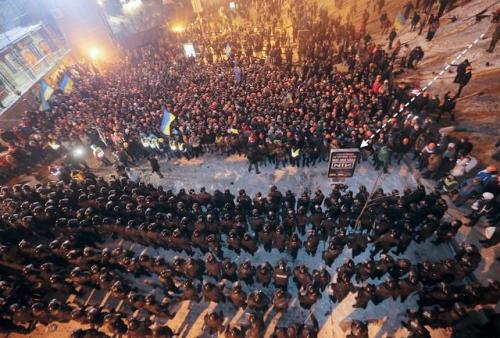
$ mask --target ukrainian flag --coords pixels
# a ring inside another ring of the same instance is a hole
[[[43,111],[46,110],[50,109],[50,106],[48,102],[49,98],[50,98],[54,91],[52,87],[49,85],[43,80],[40,83],[40,100],[41,104],[39,109]]]
[[[59,85],[59,88],[65,93],[71,93],[73,89],[73,80],[66,74],[64,74],[64,76]]]
[[[163,134],[168,135],[170,135],[170,128],[172,123],[176,118],[176,116],[168,111],[169,110],[165,109],[164,112],[163,118],[161,123],[160,130]]]
[[[43,80],[40,83],[40,99],[48,100],[50,98],[54,91],[52,87],[49,85]]]
[[[396,29],[397,30],[401,30],[403,27],[405,23],[405,19],[403,14],[400,11],[396,17],[395,19],[394,26]]]

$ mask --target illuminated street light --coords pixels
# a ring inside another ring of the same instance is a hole
[[[85,153],[85,151],[83,147],[76,147],[73,151],[72,153],[75,158],[79,158],[83,157],[83,156]]]
[[[185,31],[183,30],[185,30],[183,26],[179,25],[175,25],[172,27],[172,31],[176,33],[181,33]]]
[[[97,59],[100,53],[99,49],[93,47],[89,49],[88,54],[91,60],[93,60],[93,61]]]

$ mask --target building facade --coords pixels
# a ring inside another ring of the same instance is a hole
[[[0,0],[0,57],[0,109],[4,110],[11,105],[22,95],[26,92],[61,60],[69,51],[68,45],[58,28],[43,9],[36,11],[31,0]]]

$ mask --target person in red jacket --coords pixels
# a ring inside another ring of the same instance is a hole
[[[381,75],[377,75],[377,76],[373,84],[372,83],[372,88],[371,88],[373,93],[379,93],[381,88],[383,84]]]

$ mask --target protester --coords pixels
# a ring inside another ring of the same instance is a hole
[[[492,21],[491,28],[490,26],[491,36],[491,40],[489,46],[487,50],[488,53],[493,53],[495,49],[497,43],[500,38],[500,19],[499,10],[497,10],[496,15]]]
[[[152,173],[156,173],[160,178],[163,178],[163,175],[162,175],[159,163],[156,157],[150,157],[149,160],[151,167]]]
[[[339,303],[350,297],[354,302],[354,317],[369,306],[371,314],[396,302],[417,308],[417,313],[407,312],[404,324],[410,337],[431,336],[426,326],[449,328],[468,315],[468,309],[495,305],[500,298],[498,282],[478,286],[472,273],[482,264],[479,248],[465,243],[457,245],[453,255],[425,261],[413,252],[420,242],[431,248],[453,241],[463,223],[448,216],[448,205],[439,191],[427,192],[423,186],[387,192],[378,187],[371,194],[365,186],[353,192],[345,185],[334,184],[330,192],[281,192],[276,185],[252,198],[242,188],[236,193],[182,187],[176,192],[146,183],[134,166],[149,162],[151,171],[166,181],[160,168],[173,159],[206,156],[245,156],[249,161],[248,173],[268,165],[277,169],[290,165],[301,169],[327,160],[330,149],[362,147],[363,158],[372,160],[376,168],[388,174],[393,154],[398,164],[412,150],[425,179],[444,177],[442,188],[459,206],[474,198],[469,226],[482,220],[494,224],[499,218],[497,168],[491,165],[474,175],[477,160],[470,154],[474,146],[466,139],[455,142],[438,133],[431,113],[453,112],[456,95],[447,94],[442,106],[428,94],[418,95],[394,81],[396,52],[391,55],[376,45],[365,31],[318,8],[311,2],[292,2],[289,9],[294,32],[289,37],[278,22],[282,5],[281,1],[255,1],[262,6],[262,25],[237,27],[222,11],[221,21],[201,19],[176,37],[167,35],[159,42],[123,52],[126,56],[100,74],[80,63],[69,67],[75,83],[73,93],[55,92],[49,111],[27,112],[18,127],[0,133],[7,147],[6,173],[13,168],[32,169],[33,164],[61,157],[72,149],[89,149],[106,167],[112,164],[105,154],[114,154],[116,174],[107,179],[93,175],[82,158],[69,156],[59,165],[50,167],[60,181],[0,187],[0,316],[2,331],[25,333],[71,320],[91,328],[76,330],[71,336],[171,337],[184,334],[161,324],[174,319],[184,300],[208,309],[200,319],[209,334],[222,334],[228,337],[264,337],[271,311],[279,311],[278,321],[297,306],[310,314],[299,320],[291,316],[275,325],[274,337],[318,337],[322,326],[313,313],[325,307],[324,300]],[[400,64],[413,69],[424,56],[422,47],[407,48]],[[368,337],[368,322],[351,321],[349,337]],[[201,49],[197,58],[185,58],[179,45],[186,38]],[[95,292],[104,293],[112,305],[93,304]],[[176,117],[168,128],[159,128],[166,111]],[[498,231],[484,241],[485,247],[498,244]],[[382,31],[390,28],[391,24],[384,11],[380,18]],[[226,324],[240,309],[244,314],[241,321]],[[291,41],[297,41],[299,62],[295,62]],[[386,2],[374,0],[372,5],[382,13]],[[337,71],[338,63],[347,64],[348,72]],[[409,17],[414,3],[408,2],[405,17]],[[326,266],[305,264],[323,259]],[[434,1],[423,1],[427,13]],[[350,3],[351,17],[357,9]],[[302,28],[310,33],[302,37]]]
[[[470,65],[466,66],[464,74],[460,76],[458,80],[459,86],[456,96],[457,97],[459,97],[464,87],[468,84],[472,77],[472,67],[473,66]]]
[[[411,22],[411,26],[410,31],[415,31],[417,26],[419,23],[421,19],[421,17],[419,13],[415,9]]]
[[[434,37],[436,33],[440,26],[439,17],[435,18],[431,15],[431,16],[429,19],[429,25],[428,32],[426,38],[427,41],[431,41]]]

